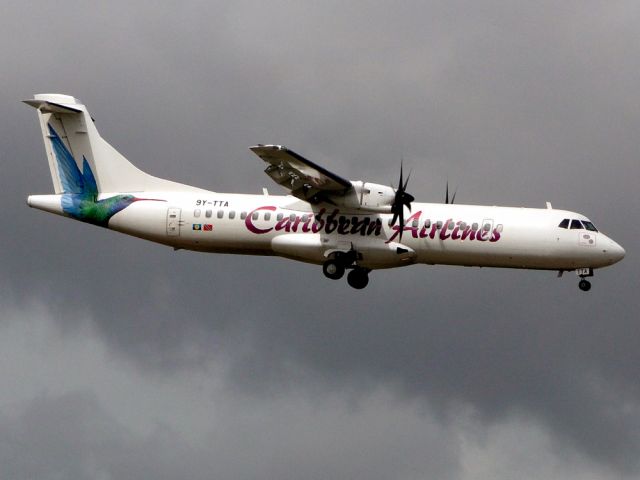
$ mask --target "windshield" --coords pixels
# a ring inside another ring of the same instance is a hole
[[[593,223],[587,220],[569,219],[566,218],[562,220],[558,226],[559,228],[568,229],[572,229],[580,230],[585,229],[589,231],[598,232],[597,228],[595,227]]]

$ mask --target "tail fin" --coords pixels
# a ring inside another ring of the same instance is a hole
[[[199,191],[199,189],[149,175],[137,168],[100,136],[86,107],[78,100],[71,96],[58,94],[39,94],[24,102],[37,109],[54,186],[55,194],[72,193],[134,192],[153,191]]]

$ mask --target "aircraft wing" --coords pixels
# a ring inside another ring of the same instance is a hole
[[[318,203],[324,201],[330,201],[327,197],[336,196],[343,196],[353,188],[351,182],[317,165],[283,146],[275,145],[258,145],[249,148],[268,164],[265,171],[274,181],[290,191],[292,195],[311,203]]]

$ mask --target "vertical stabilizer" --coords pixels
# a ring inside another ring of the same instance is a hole
[[[55,194],[72,193],[88,193],[119,192],[172,191],[198,191],[199,189],[149,175],[137,168],[100,136],[86,107],[77,99],[71,96],[58,94],[39,94],[24,102],[37,109],[54,187]]]

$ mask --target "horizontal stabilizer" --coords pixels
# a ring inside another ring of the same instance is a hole
[[[24,100],[23,102],[39,110],[43,113],[56,113],[60,114],[71,113],[81,113],[82,110],[61,104],[43,100]]]

